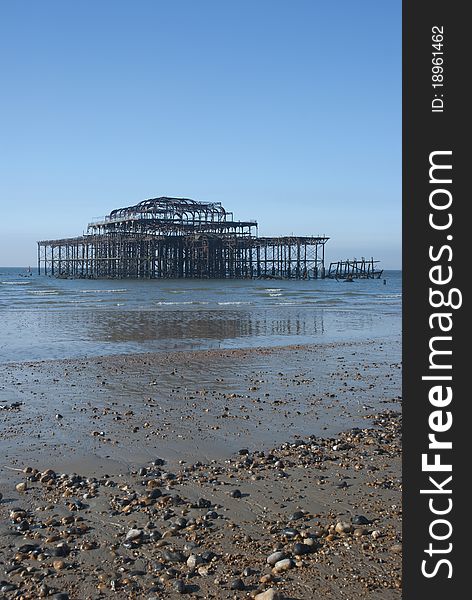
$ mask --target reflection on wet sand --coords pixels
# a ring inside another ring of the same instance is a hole
[[[171,311],[161,312],[139,311],[130,311],[118,314],[115,312],[85,313],[81,319],[85,335],[91,339],[99,341],[109,340],[116,342],[176,339],[212,339],[221,340],[252,337],[265,337],[277,335],[316,335],[324,332],[324,317],[322,313],[313,316],[308,320],[297,313],[277,318],[267,311],[258,312],[240,311],[235,312],[223,311],[203,311],[193,312]]]

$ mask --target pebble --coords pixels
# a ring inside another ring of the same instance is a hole
[[[206,551],[202,553],[201,557],[204,562],[209,562],[216,556],[214,552],[210,551]]]
[[[18,483],[15,487],[18,492],[22,493],[26,491],[27,489],[27,483],[25,482],[20,482],[22,483]]]
[[[295,521],[304,518],[305,514],[303,511],[296,511],[289,517],[289,521]]]
[[[352,527],[351,523],[350,523],[343,521],[339,521],[336,525],[334,530],[338,533],[347,533],[351,532],[353,528]]]
[[[70,549],[66,542],[62,542],[58,544],[54,550],[54,555],[57,557],[65,557],[69,555]]]
[[[162,493],[160,489],[159,488],[155,488],[148,492],[148,498],[152,499],[156,499],[162,496]]]
[[[230,493],[229,491],[229,496],[232,498],[241,498],[242,494],[240,490],[238,489],[234,490],[233,489]]]
[[[27,553],[33,552],[40,549],[40,547],[34,544],[24,544],[20,546],[19,545],[18,552],[25,554],[29,554]]]
[[[194,554],[193,554],[188,557],[187,561],[187,565],[190,569],[194,569],[200,564],[203,562],[201,558],[201,557],[198,556]]]
[[[177,529],[182,529],[186,527],[188,522],[187,519],[183,518],[178,518],[177,520],[176,518],[175,525],[179,528]]]
[[[280,560],[275,563],[273,570],[277,573],[283,571],[290,570],[293,566],[293,562],[292,560],[287,558],[287,559]]]
[[[367,534],[368,532],[368,530],[364,528],[356,528],[353,533],[353,536],[356,537],[362,537],[362,536]]]
[[[313,551],[313,546],[302,543],[295,543],[293,549],[293,553],[295,556],[304,555],[309,553]]]
[[[4,583],[3,582],[0,588],[0,592],[5,593],[7,592],[16,590],[16,586],[12,584]]]
[[[173,563],[174,562],[185,562],[186,558],[184,554],[178,551],[174,552],[169,551],[167,550],[163,550],[162,553],[162,558],[167,562]]]
[[[140,539],[143,535],[143,531],[139,529],[130,529],[126,535],[125,540],[127,542],[136,540]]]
[[[402,544],[400,543],[398,544],[394,544],[390,549],[391,552],[398,554],[402,553]]]
[[[177,591],[180,594],[185,594],[187,590],[184,580],[178,579],[173,582],[172,586],[176,592]]]
[[[306,537],[308,538],[304,538],[304,544],[313,548],[316,544],[316,542],[314,538],[312,537]]]
[[[379,530],[376,530],[372,531],[371,535],[374,540],[378,539],[381,535],[381,532]]]
[[[207,508],[211,507],[211,502],[208,500],[204,498],[199,498],[197,502],[197,507],[200,508]]]
[[[22,520],[16,527],[17,530],[20,531],[28,531],[30,527],[28,521],[24,520]]]
[[[282,536],[283,535],[288,538],[293,538],[299,535],[299,531],[296,529],[290,527],[286,527],[282,532]]]
[[[274,565],[278,562],[286,558],[286,554],[282,551],[278,551],[273,553],[267,557],[267,563],[270,565]]]
[[[243,581],[239,578],[235,578],[237,579],[232,580],[230,584],[230,589],[233,590],[243,590],[245,589],[245,585]]]
[[[362,515],[357,515],[353,517],[352,522],[353,525],[366,525],[371,524],[371,521],[364,516]]]
[[[284,600],[284,596],[278,591],[273,588],[269,588],[269,589],[263,592],[256,594],[254,600]]]
[[[42,584],[39,589],[39,596],[42,598],[47,597],[49,594],[50,589],[49,588],[46,584]]]

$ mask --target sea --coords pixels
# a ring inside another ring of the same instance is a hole
[[[118,354],[204,349],[265,347],[299,344],[322,344],[339,342],[398,339],[401,331],[402,271],[385,271],[380,279],[358,280],[347,282],[330,279],[306,280],[217,280],[163,279],[147,280],[113,279],[92,280],[84,279],[59,279],[37,274],[26,268],[0,266],[0,364]]]

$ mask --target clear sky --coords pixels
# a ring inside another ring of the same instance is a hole
[[[0,3],[0,265],[35,265],[36,240],[81,235],[89,221],[116,208],[163,195],[221,202],[240,219],[258,219],[260,235],[299,234],[325,234],[331,237],[326,248],[328,260],[375,255],[386,269],[401,267],[401,2],[372,0],[141,0],[40,0],[6,0]]]

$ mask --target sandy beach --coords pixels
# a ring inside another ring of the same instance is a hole
[[[138,354],[1,365],[0,415],[2,419],[0,501],[0,597],[31,599],[41,597],[84,600],[103,598],[211,598],[306,599],[401,598],[401,382],[400,341],[383,343],[377,340],[289,347]]]

